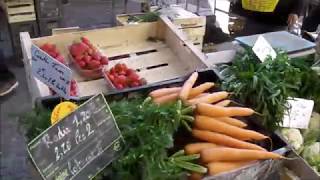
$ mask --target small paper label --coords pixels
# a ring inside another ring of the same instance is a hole
[[[47,85],[51,88],[62,97],[66,99],[70,99],[70,87],[72,76],[72,70],[63,64],[57,61],[35,45],[33,44],[31,48],[32,60],[32,72],[34,76],[42,82]]]
[[[284,115],[282,127],[296,128],[303,129],[307,129],[309,125],[310,120],[314,105],[314,101],[313,100],[309,100],[298,98],[292,98],[294,99],[287,100],[287,102],[289,106],[290,107],[289,112]]]
[[[265,38],[261,35],[257,38],[257,40],[254,45],[252,49],[259,59],[263,62],[264,62],[267,57],[270,56],[274,59],[276,58],[276,53],[275,51]]]

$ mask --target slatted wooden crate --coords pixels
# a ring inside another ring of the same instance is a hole
[[[71,44],[74,40],[78,39],[82,36],[86,37],[106,55],[110,58],[109,68],[119,62],[124,63],[129,67],[137,70],[140,77],[145,78],[148,84],[156,83],[181,77],[197,69],[201,69],[206,67],[202,60],[206,57],[191,43],[183,41],[184,36],[172,23],[168,18],[164,17],[157,23],[145,23],[134,26],[118,26],[118,27],[58,34],[41,38],[30,39],[27,33],[22,33],[21,36],[24,52],[24,64],[31,69],[30,65],[31,59],[30,48],[32,43],[39,45],[49,42],[56,44],[61,53],[67,57],[68,52],[66,46]],[[74,71],[74,77],[78,82],[80,96],[90,96],[102,92],[107,93],[111,90],[107,88],[105,79],[87,81]],[[50,96],[48,87],[30,75],[29,80],[29,85],[33,100],[38,97]]]
[[[14,23],[30,21],[34,21],[36,20],[36,16],[34,4],[33,0],[8,0],[6,1],[5,2],[5,8],[7,15],[9,24],[10,23]]]
[[[169,17],[169,18],[177,27],[179,29],[184,33],[185,33],[187,38],[186,40],[193,42],[200,50],[202,50],[203,40],[204,34],[205,36],[206,17],[196,15],[181,8],[177,7],[173,7],[166,10],[164,10],[161,12]],[[133,25],[138,23],[131,23],[133,24],[128,23],[128,20],[130,16],[136,16],[143,15],[143,13],[138,13],[134,14],[121,14],[116,16],[116,19],[117,25]]]

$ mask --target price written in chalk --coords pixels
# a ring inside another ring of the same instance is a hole
[[[82,105],[75,111],[70,114],[63,119],[52,126],[31,142],[28,146],[28,151],[36,166],[44,179],[66,180],[71,179],[90,179],[116,158],[117,158],[124,142],[109,107],[104,98],[103,95],[97,95]]]
[[[260,60],[262,62],[264,62],[267,57],[270,56],[271,56],[272,59],[275,59],[276,57],[276,53],[274,49],[272,47],[264,37],[260,35],[257,39],[252,49],[256,55]]]
[[[35,45],[34,44],[31,46],[32,64],[32,72],[34,76],[42,82],[47,85],[51,88],[58,94],[62,97],[66,99],[70,99],[70,85],[72,77],[72,70],[63,64],[57,61]]]
[[[287,100],[287,104],[288,104],[290,108],[288,112],[284,115],[282,127],[297,128],[301,129],[305,129],[308,128],[308,127],[313,109],[314,105],[314,101],[312,100],[303,99],[299,98],[292,98],[294,99]]]

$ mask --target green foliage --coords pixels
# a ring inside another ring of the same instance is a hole
[[[30,141],[35,138],[51,125],[50,119],[51,115],[51,111],[48,110],[43,108],[37,108],[21,116],[20,117],[20,122],[22,126],[25,129],[26,133],[27,140]]]
[[[148,12],[142,15],[134,16],[129,16],[128,21],[129,22],[153,22],[158,20],[159,18],[160,13],[158,12]]]
[[[277,56],[273,61],[270,56],[263,63],[259,63],[259,61],[251,50],[247,50],[244,54],[238,55],[231,66],[226,67],[226,78],[221,86],[228,91],[234,92],[234,96],[244,104],[246,104],[252,107],[263,115],[262,117],[263,123],[267,128],[273,129],[277,128],[281,122],[284,114],[289,109],[286,105],[286,100],[291,96],[293,91],[298,91],[301,84],[301,70],[290,64],[288,56],[282,52],[278,52]]]

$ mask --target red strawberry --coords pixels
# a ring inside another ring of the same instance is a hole
[[[77,55],[75,58],[76,61],[82,61],[83,56],[81,55]]]
[[[83,68],[86,66],[86,62],[82,61],[79,61],[77,62],[80,67]]]
[[[125,83],[126,85],[126,79],[127,79],[125,75],[120,75],[116,78],[118,78],[118,82],[124,85]]]
[[[134,81],[129,85],[132,87],[136,87],[140,86],[140,83],[138,81]]]
[[[65,62],[64,57],[62,55],[58,55],[55,59],[64,64]]]
[[[93,60],[89,62],[88,65],[91,69],[96,69],[100,67],[100,62],[96,60]]]
[[[80,54],[78,51],[77,45],[76,44],[72,44],[74,45],[71,45],[69,49],[72,56],[74,56],[74,57],[78,55],[79,54]]]
[[[81,37],[82,42],[88,45],[90,44],[89,38],[88,40],[86,37]]]
[[[92,57],[97,60],[100,60],[101,58],[101,54],[99,52],[95,52]]]
[[[93,55],[93,51],[94,53],[93,49],[89,48],[87,52],[89,56],[90,55]]]
[[[124,88],[125,87],[121,84],[116,83],[115,86],[116,88],[120,90]]]
[[[120,63],[119,63],[114,66],[116,67],[114,67],[116,72],[120,72],[122,69],[122,67]]]
[[[85,55],[87,56],[85,56],[81,59],[86,62],[87,63],[88,63],[92,60],[91,56]]]
[[[48,52],[47,52],[50,56],[54,58],[57,57],[57,53],[54,51],[50,51]]]
[[[132,69],[127,69],[126,74],[128,76],[133,73],[134,73],[136,72]]]
[[[134,72],[133,72],[127,77],[133,81],[138,81],[139,80],[139,76]]]
[[[101,60],[101,64],[106,65],[107,65],[109,61],[107,57],[106,56],[102,56]]]

